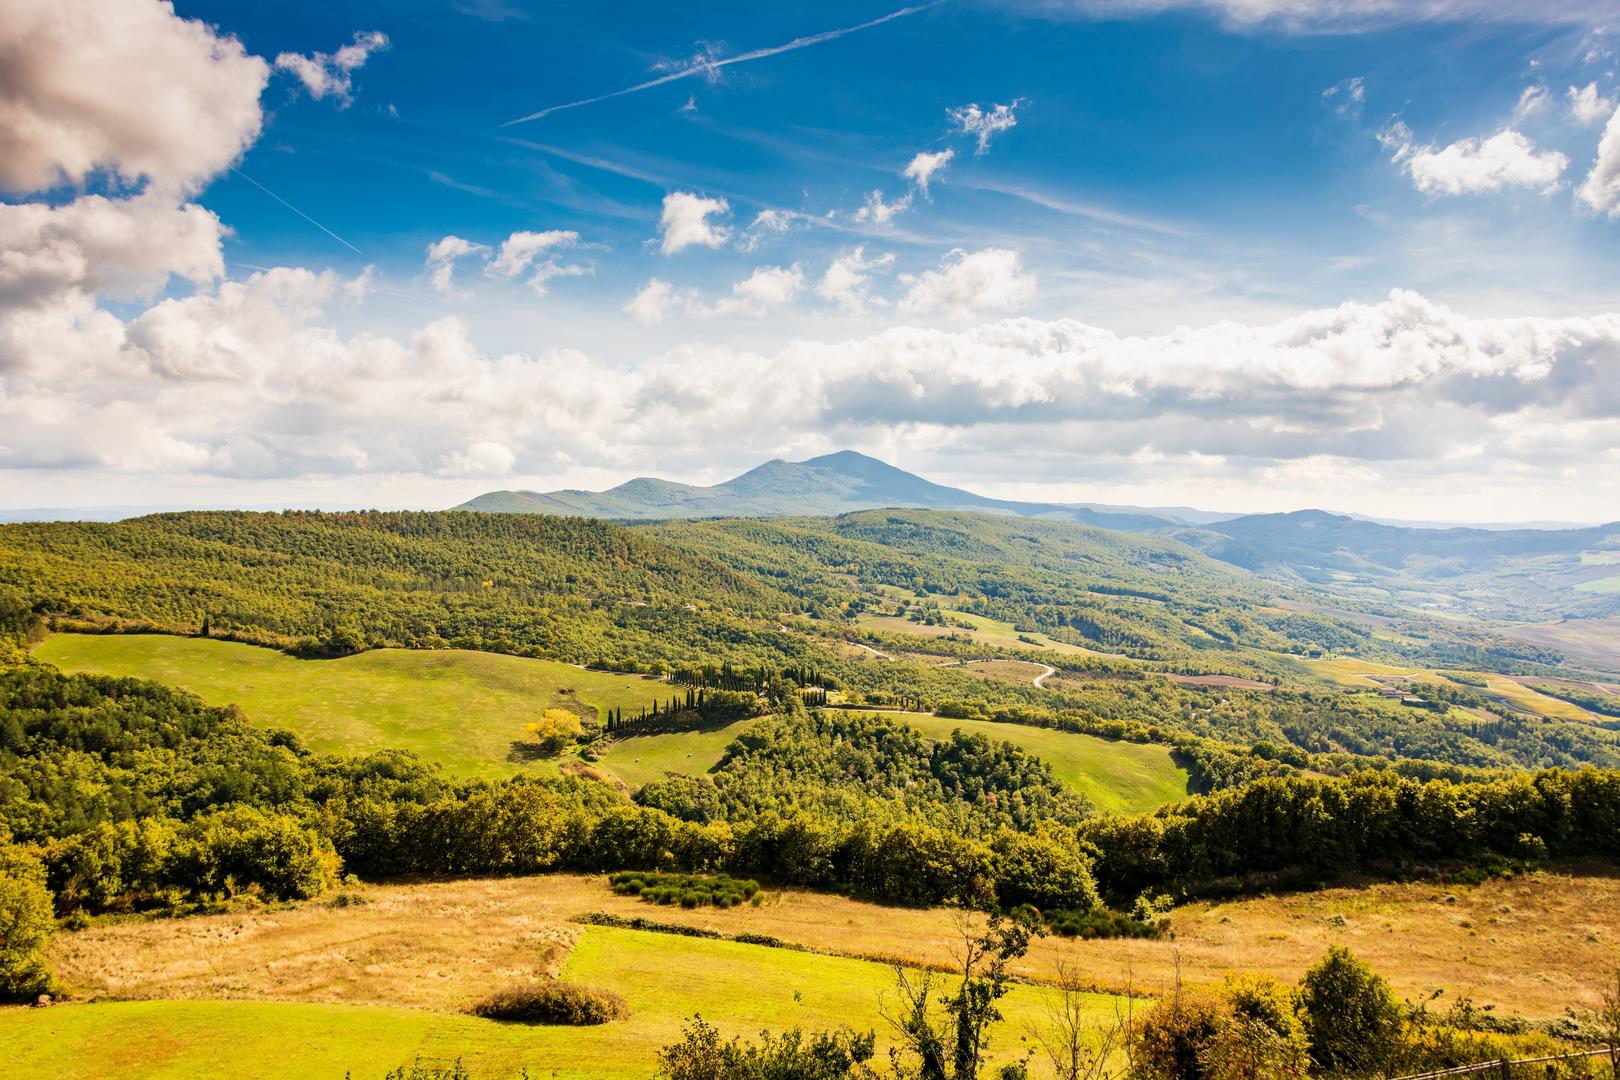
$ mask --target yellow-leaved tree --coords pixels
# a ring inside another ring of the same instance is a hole
[[[564,709],[553,708],[545,711],[539,719],[528,724],[526,729],[534,743],[542,750],[549,753],[560,752],[580,735],[583,729],[581,721],[577,715]]]

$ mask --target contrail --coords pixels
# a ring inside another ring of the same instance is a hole
[[[873,27],[938,6],[946,0],[933,0],[929,3],[907,7],[858,25],[800,37],[782,45],[755,50],[720,59],[695,62],[685,68],[639,84],[598,96],[549,107],[502,124],[507,127],[542,118],[556,112],[575,108],[635,93],[696,75],[714,72],[726,66],[762,59],[818,44]]]
[[[364,255],[360,250],[337,234],[279,196],[235,167],[231,167],[230,171],[242,178],[333,238],[357,254]]]

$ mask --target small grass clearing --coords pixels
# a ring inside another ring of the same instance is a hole
[[[1187,798],[1188,773],[1174,764],[1168,749],[1161,745],[1112,741],[1088,735],[1023,725],[987,721],[946,719],[923,713],[897,712],[880,714],[908,723],[933,738],[947,738],[955,729],[1013,743],[1048,763],[1059,781],[1089,798],[1103,814],[1131,814],[1148,811]]]
[[[227,641],[159,635],[53,634],[34,649],[34,655],[67,671],[147,678],[187,689],[213,705],[239,705],[258,726],[294,730],[313,750],[357,755],[386,749],[408,749],[462,777],[491,778],[526,771],[556,772],[556,760],[513,761],[513,743],[524,739],[524,725],[549,708],[562,707],[586,716],[610,707],[632,712],[669,693],[666,685],[637,676],[591,671],[558,662],[463,650],[376,650],[336,660],[301,660],[274,650]]]
[[[621,780],[633,790],[652,782],[664,780],[670,773],[697,776],[708,772],[718,763],[729,743],[758,720],[742,720],[719,728],[689,732],[637,735],[615,740],[610,750],[594,764],[598,769]]]
[[[868,614],[858,615],[857,624],[877,632],[933,638],[946,638],[954,636],[991,648],[1050,651],[1057,654],[1118,659],[1122,657],[1058,641],[1038,632],[1020,634],[1010,623],[958,611],[945,610],[941,613],[949,619],[969,624],[965,626],[930,625],[913,621],[901,616]]]

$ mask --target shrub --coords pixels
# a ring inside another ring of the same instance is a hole
[[[471,1080],[471,1075],[465,1068],[459,1058],[449,1065],[437,1065],[424,1062],[418,1057],[412,1064],[391,1069],[385,1076],[383,1080]]]
[[[535,983],[516,985],[496,992],[473,1008],[473,1014],[489,1019],[532,1024],[581,1026],[602,1024],[628,1018],[630,1011],[623,997],[615,992],[576,985],[555,978]]]
[[[1163,937],[1170,927],[1167,920],[1145,920],[1106,908],[1087,911],[1057,910],[1046,912],[1045,917],[1048,927],[1059,936],[1087,939],[1127,938],[1134,939],[1155,939]]]
[[[1143,1080],[1206,1080],[1211,1074],[1206,1068],[1206,1049],[1223,1027],[1221,1003],[1215,998],[1182,993],[1178,988],[1176,993],[1155,1003],[1142,1018],[1137,1029],[1133,1060]]]
[[[1363,1076],[1375,1074],[1398,1054],[1402,1028],[1402,1011],[1387,983],[1344,947],[1335,947],[1302,977],[1299,997],[1304,1027],[1309,1040],[1311,1057],[1320,1071],[1330,1076]]]
[[[797,1029],[775,1035],[763,1031],[758,1045],[735,1038],[725,1043],[716,1028],[695,1015],[684,1030],[682,1040],[659,1050],[660,1080],[841,1080],[848,1077],[874,1077],[866,1064],[874,1056],[875,1040],[873,1033],[859,1034],[848,1028],[807,1036]]]
[[[609,875],[609,882],[614,892],[623,895],[636,895],[645,901],[665,905],[677,904],[686,908],[705,906],[728,908],[753,899],[760,893],[758,881],[734,879],[726,875],[702,875],[656,872],[623,871]]]
[[[1217,1033],[1201,1052],[1201,1064],[1209,1080],[1245,1080],[1259,1076],[1279,1080],[1307,1077],[1309,1058],[1307,1039],[1289,988],[1266,976],[1228,977],[1225,993],[1226,1016]]]
[[[11,845],[0,845],[0,1000],[19,1000],[34,996],[48,989],[51,979],[43,951],[53,928],[51,898],[46,886],[44,869],[37,860]]]

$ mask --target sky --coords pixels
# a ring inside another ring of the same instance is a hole
[[[119,505],[451,506],[488,489],[606,488],[640,474],[711,484],[765,461],[855,448],[934,479],[999,497],[1268,511],[1314,507],[1413,520],[1620,519],[1620,18],[1607,0],[973,0],[674,5],[382,0],[10,0],[0,28],[0,507]]]

